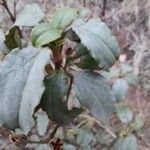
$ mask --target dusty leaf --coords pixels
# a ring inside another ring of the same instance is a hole
[[[11,129],[17,128],[20,127],[26,131],[27,132],[29,131],[34,124],[34,120],[33,120],[32,116],[34,112],[34,108],[39,104],[40,100],[41,97],[45,88],[43,84],[43,80],[45,76],[45,70],[44,72],[45,65],[49,63],[50,61],[50,50],[48,49],[43,49],[41,52],[41,49],[37,49],[33,47],[28,47],[21,50],[20,49],[16,49],[10,52],[6,57],[0,69],[0,98],[1,96],[0,103],[1,103],[0,108],[0,123],[5,126],[6,126]]]
[[[75,75],[74,79],[74,83],[73,85],[75,92],[76,95],[82,105],[89,110],[92,115],[102,121],[106,122],[114,110],[114,108],[115,100],[110,88],[105,79],[103,76],[97,73],[90,71],[81,71]]]
[[[118,43],[115,37],[113,36],[112,35],[110,30],[105,23],[104,23],[98,18],[94,18],[96,19],[90,19],[89,21],[85,22],[84,20],[80,19],[76,20],[73,24],[72,27],[73,30],[79,37],[83,46],[85,46],[88,50],[91,56],[96,60],[99,65],[99,67],[105,70],[107,70],[115,63],[116,59],[118,59],[120,52],[120,50],[118,46]]]
[[[137,139],[134,135],[129,135],[129,136],[121,138],[115,143],[112,150],[138,150]]]
[[[44,19],[44,15],[45,16],[43,11],[41,7],[36,3],[32,3],[30,4],[26,4],[23,8],[19,14],[17,14],[17,17],[15,23],[16,26],[34,26],[38,23],[43,19]]]

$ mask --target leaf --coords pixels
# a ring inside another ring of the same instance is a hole
[[[31,34],[32,44],[37,47],[39,47],[47,44],[51,42],[56,40],[57,39],[61,37],[62,32],[63,31],[59,30],[50,23],[43,23],[39,24],[33,28]]]
[[[92,56],[90,56],[88,51],[85,47],[80,44],[78,44],[75,49],[76,49],[77,57],[81,58],[80,59],[80,62],[76,64],[79,68],[86,69],[99,69],[98,63],[96,62]]]
[[[52,19],[52,24],[53,24],[59,29],[63,30],[65,29],[77,18],[78,14],[78,9],[74,8],[64,8],[60,10],[55,13]]]
[[[6,57],[0,69],[0,104],[1,102],[0,109],[0,123],[9,128],[12,129],[20,127],[26,131],[26,133],[31,129],[34,124],[34,121],[32,117],[35,108],[39,103],[42,95],[45,88],[43,84],[43,80],[45,76],[45,72],[44,69],[46,64],[49,64],[50,60],[50,54],[51,54],[49,49],[43,49],[41,52],[41,49],[37,49],[33,47],[28,47],[21,50],[20,49],[16,49],[10,52]]]
[[[97,73],[90,71],[80,71],[80,72],[76,74],[74,78],[74,82],[73,86],[75,91],[75,93],[81,104],[87,108],[93,116],[102,121],[106,122],[107,120],[114,110],[114,108],[115,100],[110,88],[106,81],[104,77]]]
[[[45,112],[38,112],[34,115],[36,116],[37,128],[38,132],[40,136],[44,136],[47,130],[47,128],[49,124],[49,120]]]
[[[4,42],[8,48],[9,49],[11,50],[16,48],[20,48],[21,49],[22,48],[22,44],[20,36],[19,37],[18,27],[15,26],[11,28],[8,33],[5,37],[5,41]]]
[[[68,144],[64,143],[64,150],[76,150],[76,147],[70,144]]]
[[[119,79],[113,84],[112,89],[117,101],[119,102],[125,99],[128,93],[128,90],[129,86],[126,80],[122,78]]]
[[[131,109],[127,106],[118,106],[116,109],[116,113],[118,117],[123,123],[128,124],[132,121],[133,117],[133,115]]]
[[[105,71],[102,72],[102,74],[106,79],[107,77],[108,82],[109,81],[113,78],[118,78],[120,74],[120,70],[118,68],[114,67],[110,68],[109,72]]]
[[[121,69],[124,75],[125,74],[131,72],[132,72],[133,68],[130,64],[126,63],[125,63],[121,65]]]
[[[85,47],[81,44],[77,44],[77,46],[75,48],[77,57],[84,56],[84,55],[88,55],[89,53],[86,47]]]
[[[4,54],[8,54],[9,52],[9,51],[4,42],[5,40],[5,36],[3,31],[2,30],[1,28],[0,31],[0,52],[1,50]]]
[[[76,65],[80,68],[85,69],[91,69],[93,70],[96,69],[94,70],[99,69],[98,64],[94,59],[94,57],[93,59],[90,55],[86,55],[81,57],[80,58],[80,62]]]
[[[76,20],[73,24],[72,26],[72,30],[78,35],[80,39],[82,44],[87,48],[90,54],[98,63],[100,68],[107,70],[115,63],[116,59],[118,59],[120,52],[118,45],[118,43],[115,37],[111,35],[110,29],[106,26],[106,24],[102,22],[99,18],[94,18],[96,19],[91,19],[87,22],[86,22],[81,19]]]
[[[96,142],[95,136],[94,135],[90,129],[86,128],[79,128],[78,130],[78,134],[76,138],[77,138],[77,144],[81,146],[83,148],[81,149],[91,150],[92,146],[92,143]]]
[[[137,139],[134,135],[130,135],[124,138],[120,138],[114,145],[113,149],[111,150],[138,150]]]
[[[137,80],[138,80],[136,75],[132,73],[128,73],[125,77],[125,78],[127,81],[129,85],[133,86],[137,84]]]
[[[30,4],[26,4],[18,15],[17,15],[15,23],[16,26],[34,26],[38,23],[43,19],[44,19],[45,14],[44,13],[41,7],[36,3],[32,3]]]
[[[90,18],[91,14],[91,13],[90,9],[85,8],[81,8],[79,11],[79,14],[81,18]]]
[[[141,116],[137,116],[133,123],[131,123],[131,128],[132,126],[133,130],[137,131],[141,130],[141,129],[144,125],[144,118]]]
[[[75,107],[70,110],[68,110],[68,107],[67,102],[65,99],[65,98],[67,95],[69,86],[68,85],[68,78],[66,74],[62,71],[61,70],[55,72],[51,75],[46,76],[44,80],[44,81],[46,88],[46,89],[42,97],[41,102],[37,109],[38,109],[41,107],[47,114],[49,118],[50,119],[55,122],[59,125],[63,125],[71,121],[78,115],[81,113],[82,113],[82,109],[78,108],[75,108]]]

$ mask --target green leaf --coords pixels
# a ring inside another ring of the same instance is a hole
[[[99,67],[105,70],[108,70],[115,62],[118,59],[120,52],[116,38],[111,34],[110,30],[106,25],[106,24],[102,22],[99,18],[94,18],[96,19],[90,19],[90,20],[86,22],[81,19],[79,19],[74,22],[72,26],[72,30],[78,35],[80,39],[82,44],[87,48],[91,56],[96,60],[99,65]]]
[[[110,88],[106,81],[104,77],[97,73],[90,71],[80,71],[80,72],[76,74],[74,78],[74,82],[73,86],[75,91],[75,93],[80,102],[85,108],[89,109],[90,113],[95,117],[105,122],[107,121],[114,110],[114,108],[115,100]]]
[[[80,57],[80,62],[78,63],[77,64],[78,67],[84,69],[90,69],[94,70],[95,68],[95,70],[98,69],[99,69],[98,64],[94,59],[94,57],[93,59],[90,55],[87,55]]]
[[[76,54],[79,59],[80,57],[80,62],[76,64],[79,68],[86,69],[99,69],[98,63],[94,60],[94,59],[91,55],[90,56],[88,51],[82,44],[78,44],[75,49],[76,49]]]
[[[59,125],[63,125],[71,121],[78,115],[82,112],[82,109],[78,108],[75,108],[75,107],[70,110],[68,110],[68,105],[66,99],[66,98],[68,91],[69,86],[68,83],[68,77],[64,72],[60,70],[55,72],[51,75],[45,77],[44,81],[46,88],[46,89],[42,97],[41,102],[37,109],[38,109],[41,107],[47,114],[49,118],[50,119],[55,122]]]
[[[5,41],[4,41],[6,45],[8,48],[9,49],[11,50],[15,48],[22,48],[22,44],[20,36],[19,37],[18,27],[15,26],[11,28],[8,33],[5,37]]]
[[[17,16],[15,23],[15,25],[20,26],[34,26],[38,23],[43,19],[44,19],[45,14],[44,13],[41,7],[36,3],[33,3],[25,5],[21,11]]]
[[[124,138],[120,138],[114,145],[112,150],[138,150],[137,139],[134,135],[130,135]]]
[[[39,47],[47,44],[54,41],[59,38],[61,37],[62,31],[57,29],[55,26],[50,23],[42,23],[40,24],[39,24],[32,29],[31,36],[32,43],[34,46]]]
[[[82,56],[90,54],[89,53],[86,47],[85,47],[81,44],[77,44],[77,46],[75,48],[77,57],[81,57]]]
[[[55,13],[52,19],[52,24],[53,24],[59,29],[63,30],[65,29],[77,18],[78,14],[78,9],[74,8],[64,8],[60,10]]]
[[[133,115],[131,109],[127,106],[118,106],[116,109],[116,113],[118,117],[123,123],[128,124],[132,121],[133,117]]]
[[[35,107],[39,104],[40,100],[45,89],[43,85],[43,80],[46,75],[45,70],[44,72],[45,65],[50,63],[50,57],[51,53],[49,49],[37,49],[33,47],[28,47],[21,50],[19,49],[12,50],[5,58],[5,60],[2,64],[0,70],[0,101],[1,105],[0,106],[0,123],[5,126],[11,129],[17,128],[19,127],[23,129],[27,132],[33,127],[34,123],[33,115]]]
[[[113,84],[112,89],[117,101],[119,102],[124,100],[126,97],[128,93],[128,90],[129,86],[126,80],[122,78],[119,79]]]
[[[142,130],[141,129],[144,125],[144,118],[141,116],[137,116],[133,123],[131,125],[132,129],[136,131]]]

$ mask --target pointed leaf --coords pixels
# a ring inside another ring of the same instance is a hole
[[[80,71],[80,72],[76,74],[74,78],[74,82],[73,86],[75,90],[76,95],[82,105],[86,107],[94,117],[98,118],[98,119],[103,121],[106,122],[111,114],[114,110],[114,108],[115,100],[113,95],[108,84],[107,83],[104,77],[97,73],[90,71]]]
[[[15,25],[20,26],[34,26],[38,23],[43,19],[44,19],[44,15],[45,16],[43,11],[41,7],[36,3],[30,3],[32,4],[28,4],[24,6],[22,10],[17,16],[15,23]]]
[[[63,30],[65,29],[77,18],[78,14],[78,9],[74,8],[64,8],[60,10],[55,13],[52,19],[52,24],[53,24],[59,29]]]
[[[51,24],[49,23],[43,23],[39,24],[33,28],[31,34],[32,44],[37,47],[39,47],[49,43],[56,40],[57,39],[61,37],[62,32],[63,31],[59,30]]]
[[[20,37],[18,32],[18,28],[15,26],[11,28],[8,33],[5,37],[5,41],[4,41],[6,45],[8,48],[9,49],[11,50],[15,48],[22,48],[21,38]]]
[[[63,71],[57,71],[50,75],[45,77],[44,81],[46,88],[46,89],[42,97],[42,99],[40,105],[39,104],[38,108],[42,107],[43,110],[46,111],[47,114],[49,118],[50,119],[55,122],[59,125],[63,125],[71,121],[78,115],[82,112],[82,109],[78,108],[75,108],[75,107],[70,110],[68,110],[67,101],[66,103],[65,98],[67,95],[69,86],[68,85],[68,78]]]
[[[87,22],[84,21],[80,19],[75,21],[72,26],[73,31],[78,35],[80,39],[82,44],[88,49],[90,54],[98,63],[100,68],[102,68],[105,70],[109,69],[115,62],[117,58],[118,59],[120,52],[116,38],[111,34],[110,30],[106,25],[106,24],[102,22],[99,18],[94,18],[96,19],[91,19]]]
[[[34,120],[33,120],[32,116],[34,112],[34,108],[39,104],[40,100],[41,97],[45,88],[43,84],[43,80],[45,76],[45,72],[44,69],[46,64],[49,64],[50,60],[50,50],[48,49],[43,49],[42,51],[33,47],[29,47],[22,49],[23,50],[16,49],[10,52],[6,57],[0,69],[0,104],[1,102],[0,109],[0,123],[9,128],[12,129],[19,127],[23,129],[27,132],[29,131],[34,124]]]

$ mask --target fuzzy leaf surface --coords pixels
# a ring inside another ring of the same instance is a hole
[[[114,110],[114,108],[115,100],[110,88],[105,79],[102,75],[99,74],[92,71],[81,71],[75,75],[74,79],[74,83],[73,85],[75,92],[76,95],[82,105],[89,110],[92,115],[98,119],[103,121],[106,122]]]
[[[17,128],[20,127],[26,131],[27,132],[31,129],[34,124],[34,121],[32,117],[35,108],[40,102],[41,97],[45,88],[43,84],[43,80],[45,76],[45,70],[44,70],[46,63],[47,65],[50,61],[50,50],[46,49],[41,50],[33,47],[28,47],[21,50],[19,49],[15,49],[13,50],[6,56],[4,61],[0,69],[0,98],[1,96],[0,103],[1,103],[0,108],[0,123],[5,126],[11,129]]]

